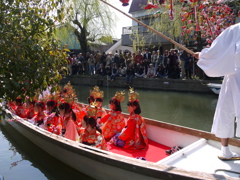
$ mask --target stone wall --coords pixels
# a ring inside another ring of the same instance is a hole
[[[205,85],[208,83],[221,83],[220,79],[215,81],[211,80],[206,80],[202,81],[198,80],[187,80],[175,79],[171,79],[161,78],[163,79],[155,78],[134,78],[132,84],[129,86],[139,89],[148,89],[155,90],[174,91],[187,92],[200,93],[214,93]],[[116,77],[116,79],[112,82],[107,81],[107,77],[98,76],[94,75],[95,76],[83,75],[75,75],[73,76],[68,76],[62,79],[61,84],[65,84],[69,81],[74,85],[86,85],[95,86],[95,85],[99,86],[120,87],[128,87],[125,83],[125,78],[123,77]]]

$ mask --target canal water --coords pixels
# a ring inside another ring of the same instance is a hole
[[[25,138],[9,126],[0,126],[0,175],[4,176],[5,180],[17,180],[21,179],[26,180],[45,180],[49,179],[56,180],[69,179],[73,180],[77,179],[90,180],[93,179],[72,169],[50,156]],[[149,118],[171,123],[189,127],[206,131],[210,131],[215,108],[218,96],[211,94],[201,94],[183,93],[135,89],[140,94],[140,98],[139,98],[142,111],[141,116]],[[127,112],[127,106],[126,106],[128,98],[127,94],[129,89],[114,88],[100,87],[100,89],[104,91],[104,99],[103,106],[108,109],[108,103],[116,91],[120,91],[125,90],[126,94],[125,102],[122,103],[123,112]],[[85,86],[73,86],[75,88],[80,102],[87,103],[87,98],[89,95],[89,90],[93,87]]]

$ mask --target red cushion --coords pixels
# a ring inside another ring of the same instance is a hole
[[[138,157],[142,157],[146,159],[148,161],[153,162],[157,162],[162,159],[168,156],[165,151],[170,149],[172,148],[158,143],[151,140],[149,140],[149,146],[147,149],[143,150],[135,151],[129,150],[119,147],[116,146],[108,143],[109,152],[110,151],[114,153],[126,156],[135,158]]]

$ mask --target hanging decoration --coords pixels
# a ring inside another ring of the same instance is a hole
[[[174,16],[173,18],[173,11],[174,13],[173,6],[173,0],[170,0],[170,5],[169,16],[170,20],[173,20]]]
[[[159,9],[157,9],[153,15],[154,18],[161,18],[161,15],[166,13],[169,15],[169,19],[175,22],[180,18],[181,34],[183,36],[188,34],[193,38],[196,32],[200,31],[201,37],[205,39],[207,43],[211,43],[222,31],[231,25],[235,23],[236,16],[240,17],[240,13],[234,14],[231,8],[225,3],[227,1],[219,0],[220,1],[212,0],[159,0],[154,4],[150,1],[143,9],[151,9],[157,5]],[[177,13],[174,12],[179,12]]]
[[[122,1],[122,6],[128,6],[129,4],[129,0],[120,0],[121,3]]]
[[[149,9],[154,9],[158,8],[158,5],[153,3],[154,2],[150,1],[149,0],[148,4],[143,8],[148,10]]]

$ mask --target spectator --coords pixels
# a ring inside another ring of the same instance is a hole
[[[155,69],[152,63],[151,65],[150,63],[147,74],[147,78],[151,78],[155,77]]]
[[[105,67],[106,65],[106,60],[107,56],[105,52],[103,52],[101,57],[100,60],[100,64],[104,65],[102,66]]]
[[[171,49],[169,55],[168,54],[169,62],[168,64],[169,68],[168,66],[169,71],[171,71],[172,72],[175,67],[176,69],[176,67],[178,64],[178,56],[175,50],[173,49]]]
[[[122,63],[122,65],[125,64],[125,59],[123,55],[124,54],[120,54],[119,57],[119,61],[120,65],[119,68],[121,65]]]
[[[140,52],[141,51],[137,51],[136,54],[135,59],[134,57],[134,61],[136,65],[140,63],[143,58],[143,57]]]
[[[144,66],[138,63],[137,66],[135,75],[136,77],[140,77],[140,78],[145,76],[145,71]]]
[[[119,69],[117,65],[118,64],[114,64],[113,68],[112,69],[112,73],[109,79],[109,81],[112,81],[110,82],[114,81],[116,76],[119,76]]]
[[[192,79],[191,75],[192,76],[193,59],[194,58],[190,55],[192,54],[187,53],[187,56],[185,58],[185,64],[184,69],[185,67],[186,78]]]
[[[84,67],[85,59],[83,55],[81,54],[83,53],[79,53],[77,59],[78,57],[78,63],[79,67],[78,70],[78,74],[84,74]]]
[[[89,73],[90,75],[94,75],[95,59],[91,53],[90,56],[88,60],[89,68]]]
[[[162,78],[166,77],[166,70],[163,64],[159,64],[157,69],[156,72],[156,76]]]
[[[167,71],[168,68],[168,64],[169,60],[168,61],[169,52],[167,50],[164,52],[163,59],[163,64]]]
[[[112,54],[113,53],[109,52],[106,58],[106,66],[109,66],[110,68],[112,61]]]
[[[121,77],[125,77],[126,75],[126,68],[122,63],[119,68],[119,76]]]
[[[178,65],[174,65],[168,72],[168,78],[175,79],[181,78],[180,77],[180,67],[179,69]]]
[[[185,68],[185,61],[187,57],[187,53],[188,52],[184,51],[182,53],[181,51],[180,58],[180,63],[182,75],[182,79],[183,78],[187,77],[184,75],[186,75]]]
[[[103,64],[101,63],[98,69],[96,70],[96,74],[102,76],[106,75],[106,70]]]
[[[151,62],[152,65],[153,63],[154,71],[154,76],[156,74],[156,70],[158,66],[158,57],[157,59],[158,56],[156,52],[157,51],[152,51]]]
[[[126,63],[125,63],[128,68],[129,64],[133,63],[132,62],[132,57],[131,52],[129,52],[126,54],[126,58],[124,59],[126,59]]]
[[[130,85],[132,82],[132,80],[135,74],[135,70],[133,64],[130,63],[128,67],[127,66],[126,76],[126,80],[125,84],[128,85]]]
[[[120,65],[120,59],[118,53],[115,53],[113,60],[113,66],[116,64],[118,68]]]
[[[95,63],[95,69],[98,69],[100,65],[101,53],[100,55],[99,51],[95,51],[94,55]]]
[[[164,64],[163,63],[163,55],[162,57],[161,53],[159,49],[157,52],[158,65]]]
[[[146,49],[143,56],[144,58],[144,64],[143,64],[145,68],[145,74],[147,74],[149,64],[151,63],[151,53],[147,50],[149,49]]]

